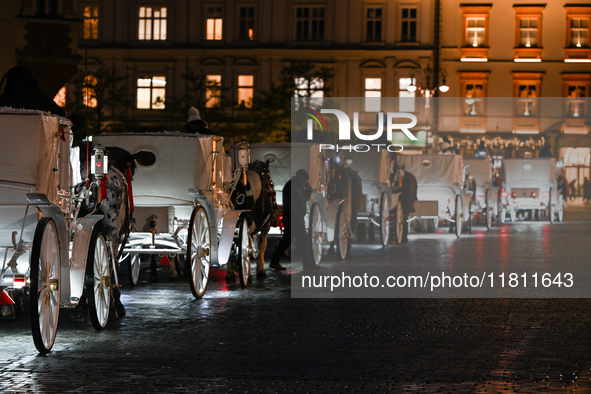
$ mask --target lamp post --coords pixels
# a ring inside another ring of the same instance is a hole
[[[430,109],[430,98],[436,96],[438,91],[444,93],[449,91],[449,87],[446,83],[447,72],[442,68],[437,68],[436,73],[428,64],[425,69],[417,68],[411,69],[409,76],[411,84],[406,89],[412,93],[419,91],[425,98],[425,108]],[[437,105],[435,105],[433,124],[434,127],[431,131],[432,145],[433,153],[437,152]],[[417,75],[421,77],[421,82],[419,86],[418,82]],[[438,85],[439,75],[441,75],[441,85]]]

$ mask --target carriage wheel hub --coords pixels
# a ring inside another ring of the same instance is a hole
[[[49,286],[51,291],[58,291],[59,287],[59,279],[50,279],[50,286]]]
[[[110,286],[110,280],[109,276],[104,276],[101,278],[101,282],[104,287],[106,287]]]

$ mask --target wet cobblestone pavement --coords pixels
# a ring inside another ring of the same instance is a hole
[[[133,289],[124,286],[122,299],[128,311],[127,316],[109,324],[103,332],[96,332],[88,320],[84,323],[70,323],[68,310],[62,310],[55,347],[48,356],[38,356],[31,337],[27,310],[14,322],[0,321],[0,392],[162,392],[303,393],[474,392],[478,393],[517,392],[591,392],[591,304],[589,299],[291,299],[290,274],[269,271],[266,279],[257,279],[245,290],[237,284],[225,284],[224,271],[214,270],[205,299],[194,301],[187,282],[167,282],[166,267],[161,267],[159,284],[147,284],[147,272],[143,271],[140,285]],[[564,229],[579,225],[572,220],[589,220],[587,211],[568,212]],[[564,250],[565,258],[589,258],[582,251]],[[367,258],[360,246],[357,259]],[[413,249],[412,238],[410,243],[399,247]],[[521,236],[527,239],[527,229]]]

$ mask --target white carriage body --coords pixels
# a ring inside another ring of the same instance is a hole
[[[95,224],[103,217],[99,215],[92,215],[79,220],[73,210],[73,186],[80,181],[79,149],[70,147],[73,140],[70,120],[41,111],[31,110],[15,110],[2,107],[0,114],[0,260],[3,270],[16,249],[13,244],[22,240],[27,249],[16,261],[19,274],[28,274],[31,246],[36,227],[41,215],[52,218],[56,226],[60,246],[60,268],[61,272],[60,295],[62,307],[74,307],[82,295],[89,239]],[[71,238],[73,228],[75,230],[73,240]],[[0,287],[8,287],[3,282]],[[8,270],[3,273],[11,275]]]
[[[503,159],[505,188],[508,194],[508,197],[505,202],[509,209],[513,210],[524,209],[545,209],[553,204],[557,204],[558,199],[557,182],[557,163],[555,158],[516,158],[516,159]],[[512,198],[515,192],[516,197]]]
[[[498,188],[493,182],[492,176],[493,172],[492,162],[492,158],[463,158],[464,165],[467,166],[466,170],[466,174],[471,174],[476,183],[476,195],[473,201],[473,209],[481,210],[488,206],[493,208],[493,212],[497,210]],[[489,201],[486,201],[487,190],[488,191]]]
[[[400,166],[404,165],[404,169],[414,175],[417,181],[417,199],[414,216],[422,218],[448,218],[453,207],[456,195],[462,193],[463,177],[463,158],[459,155],[436,154],[434,155],[397,155],[397,164]]]
[[[107,148],[111,146],[122,148],[133,154],[140,152],[151,152],[156,160],[148,165],[137,164],[132,184],[134,203],[135,228],[130,235],[130,241],[125,250],[131,252],[130,248],[142,248],[141,253],[152,253],[185,254],[190,217],[196,204],[204,205],[210,219],[211,234],[222,233],[223,219],[228,210],[229,196],[224,193],[224,184],[232,180],[232,167],[231,158],[224,153],[222,137],[169,131],[151,133],[137,133],[103,134],[94,137],[93,142]],[[216,241],[212,245],[212,263],[226,264],[226,259],[218,260],[218,245]],[[156,233],[153,239],[149,223],[156,216]],[[214,144],[219,151],[214,154]]]

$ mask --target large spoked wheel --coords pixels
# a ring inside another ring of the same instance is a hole
[[[461,197],[462,196],[458,195],[456,196],[455,207],[454,219],[455,221],[455,233],[458,238],[461,236],[462,230],[462,204]]]
[[[204,207],[200,206],[193,211],[190,221],[187,254],[187,260],[190,265],[190,285],[191,291],[195,298],[201,298],[204,294],[208,284],[211,261],[211,256],[210,252],[211,244],[210,229],[208,217]]]
[[[346,216],[341,207],[339,207],[336,223],[335,230],[335,239],[336,243],[337,255],[339,259],[343,260],[347,257],[349,239],[348,238],[347,229],[348,225]]]
[[[313,204],[310,211],[309,227],[308,231],[311,242],[314,261],[316,265],[320,265],[322,259],[323,251],[323,226],[321,213],[320,208],[318,204]]]
[[[241,219],[239,222],[239,235],[237,255],[237,259],[238,271],[241,287],[247,287],[248,283],[251,273],[251,269],[250,242],[250,238],[248,232],[248,225],[246,219]]]
[[[492,224],[493,208],[490,203],[489,194],[489,190],[486,190],[485,196],[485,200],[486,224],[487,229],[491,229],[492,228]]]
[[[401,244],[402,242],[405,223],[404,218],[402,206],[401,202],[398,202],[394,211],[394,239],[396,240],[397,244]]]
[[[135,253],[128,253],[120,260],[122,265],[126,265],[128,272],[128,276],[129,282],[132,287],[136,286],[139,281],[140,272],[141,266],[141,260],[139,254]]]
[[[380,237],[381,245],[384,246],[388,245],[389,236],[390,230],[390,205],[386,193],[382,193],[380,201],[380,227],[381,225]]]
[[[58,323],[60,299],[59,287],[60,283],[60,246],[56,227],[54,221],[49,218],[42,218],[37,225],[33,242],[30,263],[30,305],[32,332],[35,345],[40,353],[47,354],[53,346],[55,339]]]
[[[102,330],[107,324],[111,299],[111,292],[110,273],[108,248],[99,223],[95,227],[91,236],[86,267],[85,286],[91,323],[96,330]]]

